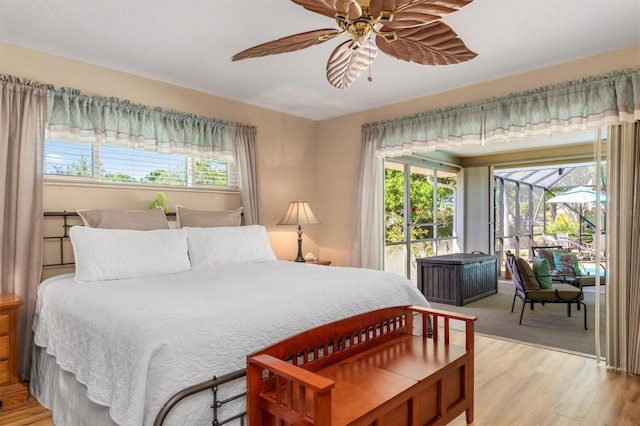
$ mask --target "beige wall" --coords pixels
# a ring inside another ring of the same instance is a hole
[[[186,89],[149,79],[51,55],[0,43],[0,72],[60,86],[71,86],[89,94],[118,97],[136,102],[249,124],[257,127],[258,174],[262,214],[260,222],[268,227],[270,239],[279,258],[293,258],[296,252],[295,229],[275,226],[290,200],[303,199],[309,202],[322,224],[305,228],[304,252],[311,251],[339,265],[350,265],[353,234],[355,191],[360,150],[360,128],[363,123],[393,118],[481,99],[539,87],[625,68],[640,66],[640,45],[625,49],[434,95],[333,119],[317,122]],[[64,185],[46,185],[44,203],[47,210],[71,209],[79,207],[103,207],[103,203],[116,208],[145,207],[155,190],[125,190],[109,188],[101,189]],[[239,203],[238,196],[215,193],[186,193],[182,191],[166,191],[171,205],[177,202],[198,208],[233,208]]]
[[[257,151],[261,206],[261,223],[266,225],[277,256],[284,259],[295,257],[297,236],[294,227],[281,227],[275,225],[292,199],[305,199],[314,207],[319,203],[317,196],[317,122],[198,92],[153,80],[15,46],[0,43],[0,72],[59,86],[70,86],[92,95],[113,96],[139,103],[203,115],[257,126]],[[44,185],[44,209],[56,211],[83,208],[147,208],[156,190],[141,189],[130,190],[63,185]],[[232,208],[239,205],[239,196],[207,192],[187,193],[183,191],[166,190],[171,208],[176,203],[195,208]],[[305,231],[305,251],[319,252],[318,245],[319,227],[309,227]]]
[[[438,94],[329,120],[322,121],[319,126],[319,150],[318,171],[321,181],[318,188],[321,205],[318,215],[322,218],[323,224],[321,243],[323,256],[331,258],[339,264],[349,264],[354,224],[354,202],[360,141],[360,129],[362,124],[376,121],[396,118],[417,113],[492,97],[503,96],[513,92],[518,92],[589,76],[604,74],[610,71],[640,66],[640,45],[633,47],[566,63]]]

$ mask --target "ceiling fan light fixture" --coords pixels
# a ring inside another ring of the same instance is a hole
[[[464,43],[451,28],[439,20],[444,16],[454,12],[469,4],[472,0],[290,0],[306,9],[335,19],[340,30],[328,29],[311,31],[282,38],[247,49],[233,56],[232,60],[237,60],[282,53],[291,52],[322,43],[346,32],[351,40],[338,46],[330,56],[327,65],[327,79],[334,86],[341,89],[348,88],[362,72],[369,67],[376,56],[378,50],[398,59],[424,65],[449,65],[471,60],[477,55],[466,47]],[[377,35],[375,43],[361,44],[373,34]]]

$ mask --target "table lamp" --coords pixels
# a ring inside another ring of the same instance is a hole
[[[320,224],[320,223],[311,210],[307,202],[299,201],[291,201],[286,211],[278,223],[278,225],[298,225],[297,235],[298,233],[298,252],[295,261],[298,262],[304,262],[305,260],[302,255],[302,225],[307,225]]]

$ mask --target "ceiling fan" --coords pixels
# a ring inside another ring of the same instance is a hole
[[[232,57],[233,61],[295,51],[321,43],[345,33],[351,38],[337,47],[330,56],[326,68],[328,81],[337,88],[346,89],[369,67],[376,57],[379,50],[398,59],[425,65],[447,65],[467,61],[478,55],[466,47],[464,43],[451,28],[440,20],[443,16],[456,11],[469,4],[473,0],[291,0],[306,9],[335,19],[340,29],[322,29],[296,34],[258,45],[238,53]],[[375,34],[375,43],[370,39]]]

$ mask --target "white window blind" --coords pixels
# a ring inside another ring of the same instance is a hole
[[[45,143],[44,156],[44,173],[48,176],[66,176],[78,179],[112,183],[169,186],[196,187],[200,186],[211,187],[237,188],[237,172],[235,163],[196,157],[191,155],[168,154],[123,148],[108,144],[93,144],[51,140],[47,139]]]

